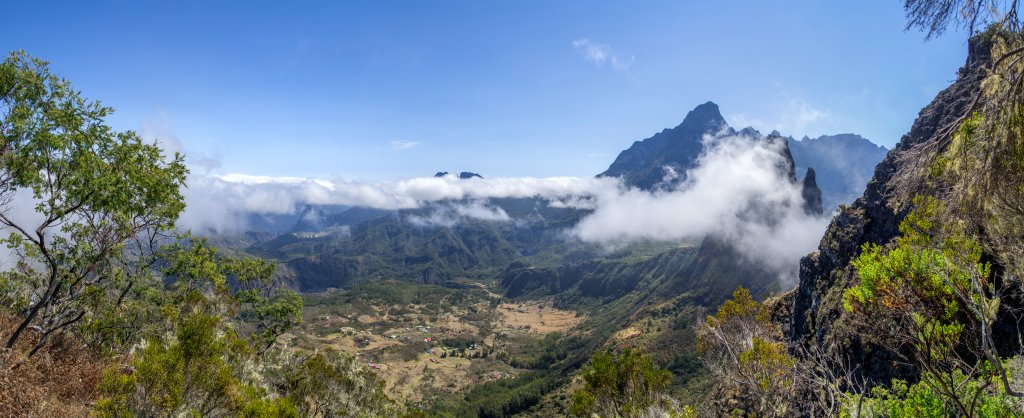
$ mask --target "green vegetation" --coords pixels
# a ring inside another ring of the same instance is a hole
[[[294,409],[287,401],[273,397],[258,388],[258,380],[245,378],[245,367],[266,367],[257,356],[273,344],[277,337],[271,332],[282,332],[294,325],[302,304],[288,304],[269,298],[252,298],[249,284],[270,281],[274,266],[256,258],[236,259],[221,257],[201,239],[192,238],[168,245],[162,253],[166,268],[161,273],[170,280],[171,285],[150,284],[152,290],[161,294],[160,303],[150,306],[161,320],[148,324],[134,324],[143,327],[144,344],[132,358],[127,368],[118,367],[108,372],[99,386],[103,396],[97,404],[96,411],[100,416],[151,416],[193,414],[204,416],[243,415],[259,412],[286,413]],[[283,295],[289,291],[275,288],[274,293],[286,299],[295,298]],[[240,285],[237,291],[228,287],[229,280]],[[234,304],[242,304],[246,309],[233,309]],[[248,336],[241,333],[248,328]]]
[[[940,219],[944,207],[938,200],[920,197],[915,200],[915,208],[900,225],[901,234],[893,248],[887,250],[875,245],[865,246],[862,254],[853,264],[859,273],[860,283],[844,292],[844,304],[847,310],[860,315],[868,330],[863,337],[903,356],[921,371],[921,385],[927,386],[911,392],[917,396],[930,395],[941,401],[942,410],[952,410],[963,416],[973,416],[992,402],[991,398],[1002,396],[1000,392],[1015,393],[996,349],[992,327],[1001,303],[998,292],[991,279],[990,264],[980,262],[983,249],[965,233],[962,223]],[[1003,383],[1000,389],[993,388],[997,381]]]
[[[30,328],[39,335],[27,356],[32,357],[55,333],[93,319],[97,313],[117,306],[136,281],[146,279],[152,239],[170,231],[184,204],[180,190],[187,172],[180,155],[166,157],[158,146],[146,143],[134,132],[116,132],[103,122],[113,109],[85,100],[67,81],[50,73],[46,63],[17,51],[0,63],[0,108],[4,109],[0,130],[0,202],[11,202],[20,191],[31,191],[31,200],[25,197],[18,199],[22,205],[32,205],[37,215],[32,221],[19,221],[5,211],[0,213],[0,223],[12,232],[1,240],[17,257],[16,267],[0,274],[1,301],[22,313],[23,320],[8,336],[5,347],[11,350]]]
[[[416,416],[416,411],[404,411],[387,396],[383,381],[370,371],[359,366],[353,358],[335,352],[306,355],[293,354],[281,361],[283,365],[275,377],[275,384],[287,388],[286,397],[296,408],[301,416],[376,416],[383,415]]]
[[[946,397],[935,390],[933,386],[925,382],[920,382],[910,386],[903,380],[894,380],[890,388],[875,387],[869,396],[850,396],[845,406],[844,416],[862,416],[873,417],[880,416],[896,418],[938,417],[962,416],[961,411],[951,405]],[[1002,395],[976,397],[974,398],[965,397],[960,401],[974,404],[970,416],[991,418],[1015,416],[1020,416],[1015,407],[1016,401],[1010,397]],[[986,384],[977,380],[967,380],[962,391],[963,394],[979,393]],[[954,376],[956,380],[961,380],[962,376]]]
[[[584,387],[573,393],[571,410],[573,414],[586,416],[595,413],[601,416],[635,416],[643,414],[655,406],[666,407],[668,402],[664,396],[672,377],[671,373],[655,366],[649,357],[637,351],[628,349],[619,354],[607,351],[598,352],[591,358],[590,362],[581,372]]]
[[[563,383],[563,379],[553,376],[550,372],[540,371],[523,373],[514,379],[503,379],[483,384],[473,388],[464,396],[464,402],[447,405],[443,404],[433,412],[441,416],[471,417],[500,417],[509,416],[525,411],[531,407],[538,404],[545,395]]]
[[[406,410],[387,397],[380,379],[356,366],[355,360],[328,350],[311,355],[277,344],[279,337],[301,325],[302,298],[275,280],[275,263],[257,258],[224,256],[205,241],[174,229],[175,220],[185,206],[180,189],[187,173],[181,156],[166,157],[158,145],[145,143],[133,132],[116,132],[103,122],[112,110],[82,98],[67,81],[50,73],[46,63],[18,51],[0,63],[0,133],[0,202],[13,202],[17,193],[31,193],[31,199],[19,194],[17,204],[30,206],[37,213],[30,225],[0,211],[0,223],[13,232],[2,240],[17,259],[13,268],[0,274],[0,300],[14,312],[2,312],[4,320],[16,318],[0,357],[3,382],[61,387],[69,363],[92,370],[106,364],[106,372],[81,391],[99,394],[91,412],[98,416],[242,416],[251,417],[400,415]],[[0,415],[80,415],[82,410],[50,409],[45,393],[32,395],[35,404],[15,398],[0,404]],[[37,390],[25,385],[12,391]],[[61,344],[50,351],[49,341]]]
[[[719,384],[715,392],[717,408],[726,411],[736,410],[759,416],[786,416],[798,410],[796,403],[797,375],[796,360],[790,355],[777,326],[769,319],[766,307],[755,301],[746,289],[740,288],[733,293],[733,298],[725,302],[714,315],[708,317],[698,328],[698,349],[705,364]]]

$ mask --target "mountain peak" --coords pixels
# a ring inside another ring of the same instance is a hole
[[[712,101],[708,101],[696,107],[687,114],[683,121],[679,126],[695,126],[703,128],[715,127],[716,128],[725,124],[725,120],[721,113],[718,105]]]
[[[652,189],[663,182],[668,171],[683,173],[692,168],[703,149],[703,137],[707,134],[716,134],[725,129],[730,129],[721,114],[718,105],[709,101],[696,107],[687,114],[682,123],[674,128],[663,130],[644,140],[634,142],[629,149],[622,151],[606,171],[598,176],[622,177],[627,184],[644,189]]]

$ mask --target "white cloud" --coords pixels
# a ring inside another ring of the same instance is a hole
[[[543,178],[487,178],[459,179],[455,176],[413,178],[395,181],[373,182],[362,182],[339,179],[316,179],[293,177],[274,177],[239,174],[216,175],[192,175],[188,180],[188,187],[184,192],[188,206],[180,221],[183,227],[202,230],[230,231],[245,227],[243,214],[293,214],[300,206],[309,204],[357,206],[384,209],[414,209],[435,202],[500,198],[515,198],[538,197],[549,199],[595,194],[598,190],[621,188],[621,183],[618,179],[561,177]],[[483,218],[472,213],[462,213],[469,217]]]
[[[780,141],[771,142],[735,136],[722,138],[705,138],[707,151],[699,160],[699,166],[687,173],[687,180],[673,191],[646,192],[634,189],[621,189],[597,197],[593,213],[582,220],[571,233],[585,241],[614,246],[642,240],[672,241],[677,240],[697,240],[710,234],[731,244],[746,256],[791,277],[795,274],[798,259],[815,248],[827,222],[825,218],[806,215],[803,211],[800,186],[791,182],[779,166],[785,163],[779,153]]]
[[[628,71],[635,61],[635,56],[623,56],[618,54],[607,44],[596,43],[587,38],[572,41],[572,45],[575,49],[584,59],[593,63],[598,66],[603,66],[607,63],[614,69],[620,71]]]
[[[165,111],[161,111],[142,122],[138,132],[145,141],[158,144],[164,151],[167,158],[172,158],[176,152],[185,155],[185,162],[193,172],[211,173],[221,168],[221,159],[217,156],[212,156],[187,149],[172,128],[170,115]]]
[[[798,101],[794,100],[789,103],[790,111],[788,112],[791,116],[792,122],[792,129],[799,132],[804,131],[811,125],[826,118],[828,115],[825,111],[812,106],[803,101]]]
[[[392,149],[399,150],[405,150],[410,149],[422,143],[418,141],[400,140],[394,140],[389,143]]]
[[[730,243],[748,257],[793,278],[799,258],[816,247],[828,219],[803,214],[800,185],[791,182],[781,166],[785,162],[779,153],[782,142],[740,137],[710,137],[705,138],[705,152],[699,159],[699,167],[686,172],[686,180],[674,189],[651,192],[625,187],[619,179],[559,177],[547,178],[477,178],[461,180],[454,176],[414,178],[381,182],[362,182],[339,179],[313,179],[293,177],[273,177],[232,174],[216,176],[196,175],[190,177],[186,195],[188,206],[180,224],[186,228],[228,231],[243,228],[247,214],[287,214],[307,204],[358,206],[382,209],[410,209],[430,207],[426,214],[406,215],[407,221],[419,226],[452,226],[467,219],[501,222],[517,221],[486,199],[537,197],[547,199],[551,206],[593,210],[567,233],[568,238],[614,247],[637,241],[653,240],[664,241],[697,240],[710,235]]]
[[[507,222],[512,220],[505,211],[499,207],[487,204],[485,201],[476,200],[468,203],[451,203],[440,206],[431,210],[429,214],[425,215],[411,215],[406,217],[408,221],[418,226],[427,227],[451,227],[467,219],[472,219],[496,222]]]

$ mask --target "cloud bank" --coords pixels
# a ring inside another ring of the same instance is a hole
[[[507,222],[513,219],[500,207],[489,205],[486,201],[476,200],[466,203],[449,203],[433,209],[428,215],[409,215],[406,219],[413,224],[422,227],[451,227],[467,219],[472,219],[496,222]]]
[[[705,150],[697,167],[685,173],[684,180],[674,187],[651,192],[627,187],[616,178],[533,177],[459,179],[454,175],[374,182],[286,177],[270,177],[236,174],[191,176],[186,194],[188,207],[180,222],[183,227],[221,232],[244,229],[248,214],[292,214],[305,205],[343,205],[395,210],[431,207],[430,212],[406,216],[412,224],[423,227],[449,227],[468,219],[502,222],[515,221],[501,208],[487,201],[492,198],[543,198],[551,206],[584,209],[591,212],[566,233],[567,237],[612,248],[639,241],[699,240],[706,236],[712,236],[729,243],[753,260],[783,272],[794,272],[799,258],[815,248],[827,223],[827,218],[806,215],[803,211],[800,185],[791,181],[783,167],[787,164],[779,152],[784,143],[740,136],[716,137],[705,137]],[[681,173],[666,173],[670,178]]]
[[[639,240],[695,240],[710,235],[729,243],[751,259],[781,271],[795,269],[797,259],[815,249],[827,223],[827,218],[805,214],[802,207],[801,186],[790,181],[786,172],[779,169],[787,164],[780,152],[784,141],[768,141],[739,136],[705,139],[706,151],[699,159],[697,168],[687,172],[686,180],[670,191],[647,192],[634,189],[620,189],[609,195],[599,196],[593,213],[582,220],[571,232],[584,241],[620,245]]]
[[[431,203],[496,198],[520,198],[537,197],[552,200],[564,199],[573,196],[585,196],[622,187],[618,179],[561,177],[545,178],[486,178],[459,179],[454,174],[442,177],[427,177],[381,182],[362,182],[339,179],[312,179],[292,177],[272,177],[234,174],[212,176],[206,175],[191,175],[185,193],[188,206],[179,223],[186,228],[224,232],[245,228],[246,214],[291,214],[304,205],[342,205],[394,210],[420,208]],[[461,216],[489,219],[485,216],[470,216],[479,213],[463,207]]]

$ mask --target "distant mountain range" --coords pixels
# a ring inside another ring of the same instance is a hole
[[[674,128],[663,130],[646,139],[634,142],[629,148],[621,152],[607,170],[599,175],[621,177],[629,185],[647,190],[668,186],[685,178],[685,173],[694,167],[703,150],[703,137],[708,134],[760,137],[761,133],[749,127],[738,131],[729,126],[720,112],[718,105],[710,101],[698,106],[687,114],[683,122]],[[840,134],[812,139],[805,137],[800,141],[787,136],[788,151],[795,166],[795,174],[806,176],[809,168],[813,168],[815,173],[813,178],[821,192],[821,207],[829,213],[843,203],[850,203],[862,193],[876,166],[887,154],[887,150],[856,134]],[[780,133],[774,132],[767,137],[780,137]]]
[[[694,108],[677,127],[663,130],[648,138],[635,142],[627,149],[621,152],[608,168],[597,176],[621,177],[627,185],[647,190],[672,187],[685,179],[687,171],[694,168],[704,150],[703,139],[705,135],[742,135],[769,139],[782,137],[776,131],[766,136],[749,127],[737,131],[729,125],[720,112],[718,105],[709,101]],[[808,209],[813,212],[823,211],[829,213],[843,203],[849,203],[863,191],[876,165],[888,151],[855,133],[799,139],[784,137],[788,147],[784,152],[792,163],[788,176],[792,179],[803,178]],[[329,228],[354,226],[362,222],[396,213],[392,210],[330,205],[308,205],[293,214],[281,215],[250,214],[247,220],[251,231],[275,235],[292,232],[318,232]],[[454,175],[461,179],[483,178],[479,173],[439,171],[434,177]],[[808,180],[809,169],[815,173]]]
[[[650,246],[628,247],[618,258],[609,256],[597,245],[566,240],[563,233],[589,214],[590,210],[552,207],[542,198],[520,199],[490,199],[487,204],[506,213],[515,223],[463,218],[460,222],[427,224],[415,221],[439,214],[448,206],[467,202],[440,202],[416,209],[386,210],[360,207],[308,205],[291,215],[250,215],[251,232],[214,240],[219,244],[280,261],[279,275],[295,288],[306,291],[349,286],[377,278],[403,279],[424,283],[444,284],[461,278],[496,279],[511,295],[542,294],[592,298],[612,297],[632,288],[624,285],[644,276],[657,281],[656,287],[693,290],[703,288],[709,302],[726,296],[725,290],[742,284],[756,291],[767,291],[775,274],[753,264],[737,262],[743,256],[713,237],[684,246],[668,245],[653,253],[656,257],[645,263],[636,263],[631,251],[651,252]],[[782,141],[783,164],[778,170],[796,185],[801,173],[805,212],[819,214],[864,187],[864,166],[872,166],[880,148],[857,136],[848,135],[796,141],[773,132],[765,137],[751,127],[738,131],[728,126],[717,105],[708,101],[689,112],[680,125],[631,144],[600,176],[620,176],[627,185],[648,190],[672,187],[685,179],[687,171],[695,167],[704,150],[704,136],[741,135],[765,141]],[[838,158],[827,149],[830,143],[842,147],[854,162]],[[478,173],[460,172],[459,179],[483,178]],[[449,172],[438,172],[436,176],[450,176]],[[614,260],[628,260],[629,267]],[[708,286],[722,280],[721,286]]]

